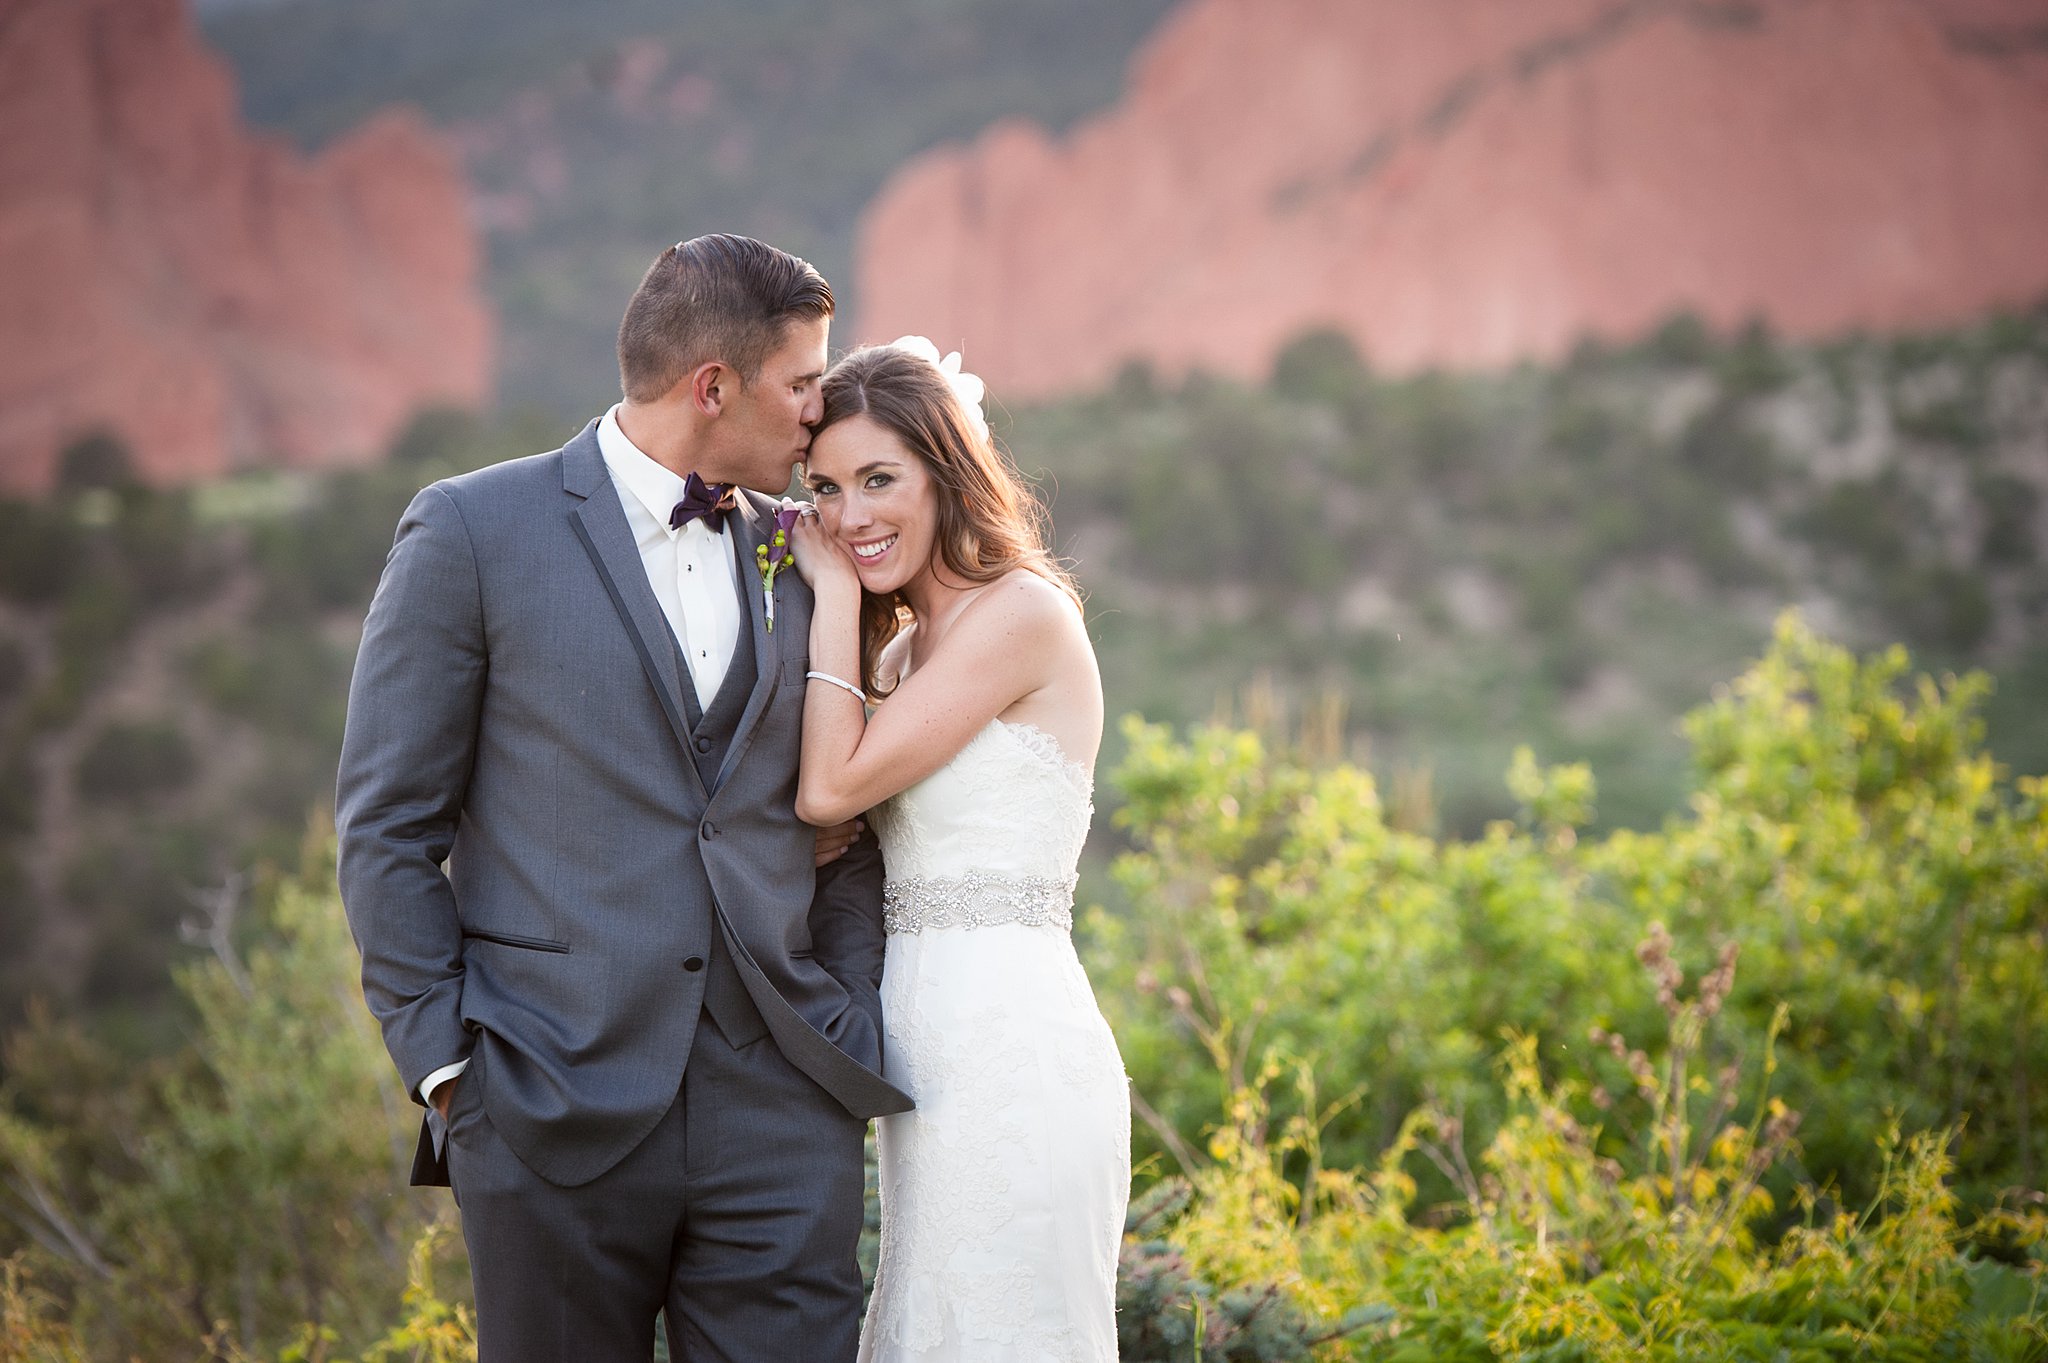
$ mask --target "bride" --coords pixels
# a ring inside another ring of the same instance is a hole
[[[1121,1060],[1070,941],[1075,868],[1090,816],[1091,770],[1104,726],[1100,679],[1073,583],[1044,547],[1041,509],[988,436],[979,381],[920,337],[856,351],[828,372],[806,477],[816,508],[791,527],[798,567],[815,590],[797,813],[822,826],[871,810],[887,861],[884,1068],[918,1106],[878,1124],[882,1217],[879,1268],[861,1339],[862,1362],[1049,1360],[1114,1363],[1114,1280],[1130,1176],[1128,1095]]]

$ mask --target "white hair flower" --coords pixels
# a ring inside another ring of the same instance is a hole
[[[987,390],[980,376],[962,368],[962,357],[959,351],[948,352],[942,357],[937,345],[925,336],[911,335],[899,338],[887,346],[921,357],[936,367],[954,394],[966,418],[981,439],[986,440],[989,435],[989,426],[981,406]]]

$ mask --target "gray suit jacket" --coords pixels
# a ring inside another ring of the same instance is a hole
[[[570,1187],[599,1176],[638,1144],[673,1102],[702,1010],[706,957],[726,954],[783,1054],[857,1117],[904,1111],[911,1101],[880,1078],[880,860],[871,838],[822,872],[812,870],[812,830],[793,813],[812,599],[794,570],[777,576],[775,630],[767,630],[754,548],[772,533],[773,501],[747,492],[728,522],[748,605],[758,678],[716,781],[707,786],[693,762],[676,649],[600,453],[593,422],[561,450],[497,465],[425,488],[406,511],[368,616],[352,683],[337,792],[341,894],[362,959],[365,994],[408,1092],[438,1068],[486,1047],[484,1110],[510,1146],[542,1177]]]

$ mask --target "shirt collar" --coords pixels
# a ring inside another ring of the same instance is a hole
[[[683,495],[685,480],[644,453],[625,435],[616,418],[622,404],[615,404],[599,422],[597,436],[602,456],[614,480],[651,515],[655,522],[665,530],[674,507]]]

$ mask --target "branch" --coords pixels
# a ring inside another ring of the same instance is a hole
[[[113,1270],[91,1242],[63,1212],[54,1198],[40,1181],[17,1165],[15,1173],[7,1179],[7,1187],[42,1216],[44,1224],[65,1242],[62,1248],[50,1244],[40,1234],[35,1237],[53,1252],[73,1259],[104,1279],[113,1278]]]
[[[234,985],[245,999],[253,997],[253,983],[234,949],[232,938],[234,922],[248,881],[247,873],[239,870],[228,874],[219,887],[203,890],[185,889],[186,900],[200,910],[202,917],[180,920],[180,938],[190,944],[207,946],[218,959]]]
[[[1133,1082],[1128,1088],[1132,1109],[1161,1142],[1180,1166],[1184,1175],[1192,1178],[1200,1164],[1199,1157],[1164,1117],[1146,1101]]]

